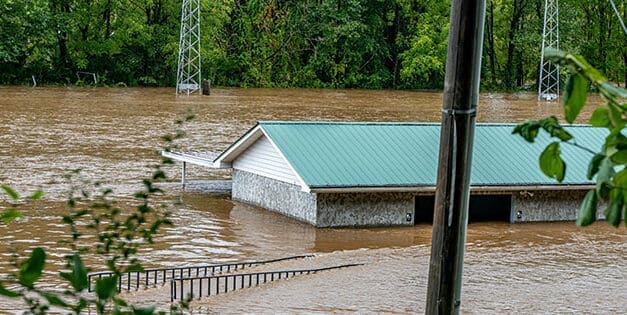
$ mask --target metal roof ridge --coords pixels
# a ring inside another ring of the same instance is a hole
[[[260,125],[393,125],[391,126],[400,125],[440,125],[440,123],[432,122],[386,122],[352,121],[308,121],[302,120],[304,121],[258,121],[257,123]]]
[[[404,121],[322,121],[300,120],[288,121],[284,120],[278,121],[273,121],[258,121],[257,125],[363,125],[402,126],[440,126],[441,122],[422,122],[418,121],[414,122]],[[505,126],[503,127],[515,126],[524,122],[477,122],[475,125],[485,127],[492,127]],[[588,124],[561,124],[565,127],[583,127],[598,128]]]

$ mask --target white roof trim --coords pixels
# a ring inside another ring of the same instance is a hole
[[[232,168],[232,162],[263,136],[267,138],[273,147],[284,160],[294,174],[303,192],[311,192],[310,188],[304,181],[298,172],[296,172],[293,166],[274,142],[263,129],[262,125],[258,124],[238,140],[214,160],[213,167],[218,168]]]
[[[309,193],[311,191],[310,187],[306,184],[300,175],[294,168],[287,158],[285,157],[283,153],[274,142],[268,135],[262,127],[261,130],[266,138],[268,139],[271,144],[278,153],[284,160],[287,164],[296,177],[297,180],[301,187],[301,191]]]
[[[184,152],[174,152],[162,151],[162,156],[165,157],[184,162],[186,162],[203,166],[212,168],[215,167],[212,159],[202,157],[188,154]]]
[[[213,167],[218,168],[231,168],[233,160],[235,159],[242,153],[258,140],[264,134],[261,129],[261,125],[257,125],[238,140],[234,143],[225,151],[216,158],[213,163]]]

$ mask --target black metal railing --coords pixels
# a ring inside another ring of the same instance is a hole
[[[293,270],[283,271],[272,271],[210,276],[200,277],[174,278],[170,281],[170,294],[171,302],[177,299],[182,299],[186,297],[185,294],[191,295],[192,299],[196,297],[199,299],[204,296],[208,296],[222,294],[246,288],[258,286],[265,283],[293,277],[297,275],[310,274],[328,270],[358,266],[364,264],[346,264],[336,266],[314,269]]]
[[[313,257],[313,255],[299,255],[269,260],[233,263],[227,264],[208,265],[168,268],[155,268],[145,269],[141,271],[133,271],[123,272],[118,279],[118,291],[135,289],[144,288],[161,284],[165,284],[169,280],[177,278],[183,278],[206,277],[219,273],[230,272],[250,267],[276,262],[304,258]],[[93,291],[92,284],[98,279],[114,276],[114,272],[95,272],[88,275],[89,286],[88,287],[89,292]]]

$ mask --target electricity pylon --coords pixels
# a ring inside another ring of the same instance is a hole
[[[559,66],[551,61],[545,60],[544,56],[546,49],[559,49],[559,9],[558,0],[545,0],[545,6],[543,30],[541,58],[538,83],[538,100],[552,101],[559,99],[559,89],[560,83]]]
[[[177,76],[176,93],[186,93],[188,95],[198,90],[200,94],[201,70],[200,35],[200,0],[182,0],[182,6],[179,47]]]

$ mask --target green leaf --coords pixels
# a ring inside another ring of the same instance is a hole
[[[540,120],[540,124],[544,130],[545,130],[549,133],[551,137],[555,137],[563,141],[567,141],[572,139],[572,135],[565,130],[559,123],[558,119],[554,116],[550,116],[550,117]]]
[[[117,292],[118,276],[115,275],[110,277],[106,277],[96,280],[95,290],[97,297],[101,300],[108,300],[115,296]]]
[[[11,199],[14,201],[19,201],[20,197],[18,193],[6,184],[5,184],[0,185],[0,186],[10,198]]]
[[[544,174],[551,178],[555,178],[558,182],[562,182],[565,175],[566,165],[561,157],[561,153],[560,146],[559,142],[553,142],[547,146],[540,156],[539,160],[540,168]]]
[[[621,149],[612,155],[611,158],[614,163],[622,165],[627,164],[627,149]]]
[[[609,108],[608,107],[604,105],[597,108],[593,113],[589,121],[589,122],[592,126],[599,127],[608,127],[610,124],[609,112]]]
[[[608,115],[612,126],[616,128],[621,128],[625,125],[625,121],[623,118],[623,112],[620,107],[611,104],[608,106],[609,110],[609,115]]]
[[[89,284],[88,280],[87,271],[85,266],[79,254],[77,253],[73,253],[71,264],[72,268],[71,275],[69,280],[76,292],[80,292],[87,288]]]
[[[610,134],[606,137],[604,145],[605,154],[610,156],[617,152],[621,149],[627,149],[627,138],[622,133],[622,128],[615,128],[611,130]]]
[[[591,181],[594,176],[597,172],[598,172],[600,163],[602,162],[605,157],[605,155],[601,154],[596,154],[591,160],[588,166],[587,178]]]
[[[573,123],[579,114],[581,110],[585,104],[587,95],[588,84],[588,80],[580,74],[575,74],[570,76],[567,80],[564,92],[564,110],[565,118],[568,123]]]
[[[621,193],[620,198],[611,198],[609,207],[605,211],[605,218],[608,223],[616,227],[620,224],[621,218],[621,212],[623,208],[623,197]]]
[[[580,207],[576,222],[577,226],[586,226],[592,224],[596,220],[597,202],[597,196],[595,190],[590,190],[586,195],[583,202]]]
[[[527,142],[533,143],[538,133],[539,128],[541,127],[540,122],[531,120],[530,120],[518,125],[513,129],[512,134],[518,134],[524,138]]]
[[[45,263],[46,255],[44,250],[40,247],[36,247],[32,252],[30,258],[24,262],[21,266],[19,274],[19,283],[28,288],[32,289],[35,282],[41,277]]]
[[[63,301],[60,297],[54,294],[45,292],[40,293],[45,297],[48,302],[52,305],[63,307],[67,307],[69,305]]]
[[[626,168],[615,174],[613,179],[614,181],[614,186],[618,189],[622,190],[624,192],[622,193],[627,192],[627,168]]]
[[[597,189],[596,187],[597,192],[601,198],[605,198],[609,193],[611,185],[611,179],[615,174],[614,168],[612,163],[610,159],[606,157],[601,161],[597,175]]]
[[[149,315],[154,314],[155,310],[155,306],[152,306],[148,307],[133,307],[133,314],[138,315]]]
[[[25,217],[23,215],[23,214],[15,209],[8,209],[0,214],[0,218],[5,224],[10,222],[16,219]]]
[[[521,134],[526,141],[533,143],[538,134],[539,128],[539,126],[530,126],[530,127],[523,129],[523,133],[521,133]]]
[[[562,141],[567,141],[573,138],[573,136],[569,133],[562,127],[561,126],[558,128],[556,128],[551,131],[551,136],[559,139]]]
[[[21,294],[17,292],[14,292],[5,288],[1,282],[0,283],[0,295],[3,296],[11,298],[13,298],[21,296]]]
[[[615,172],[613,168],[613,166],[610,160],[606,157],[601,161],[598,174],[597,177],[597,181],[609,181],[610,178],[614,176]]]
[[[40,190],[38,190],[36,191],[32,194],[30,198],[32,199],[30,200],[37,200],[44,196],[44,191]]]
[[[129,306],[128,302],[125,301],[125,300],[118,298],[114,298],[113,300],[116,305],[123,307],[127,307]]]

